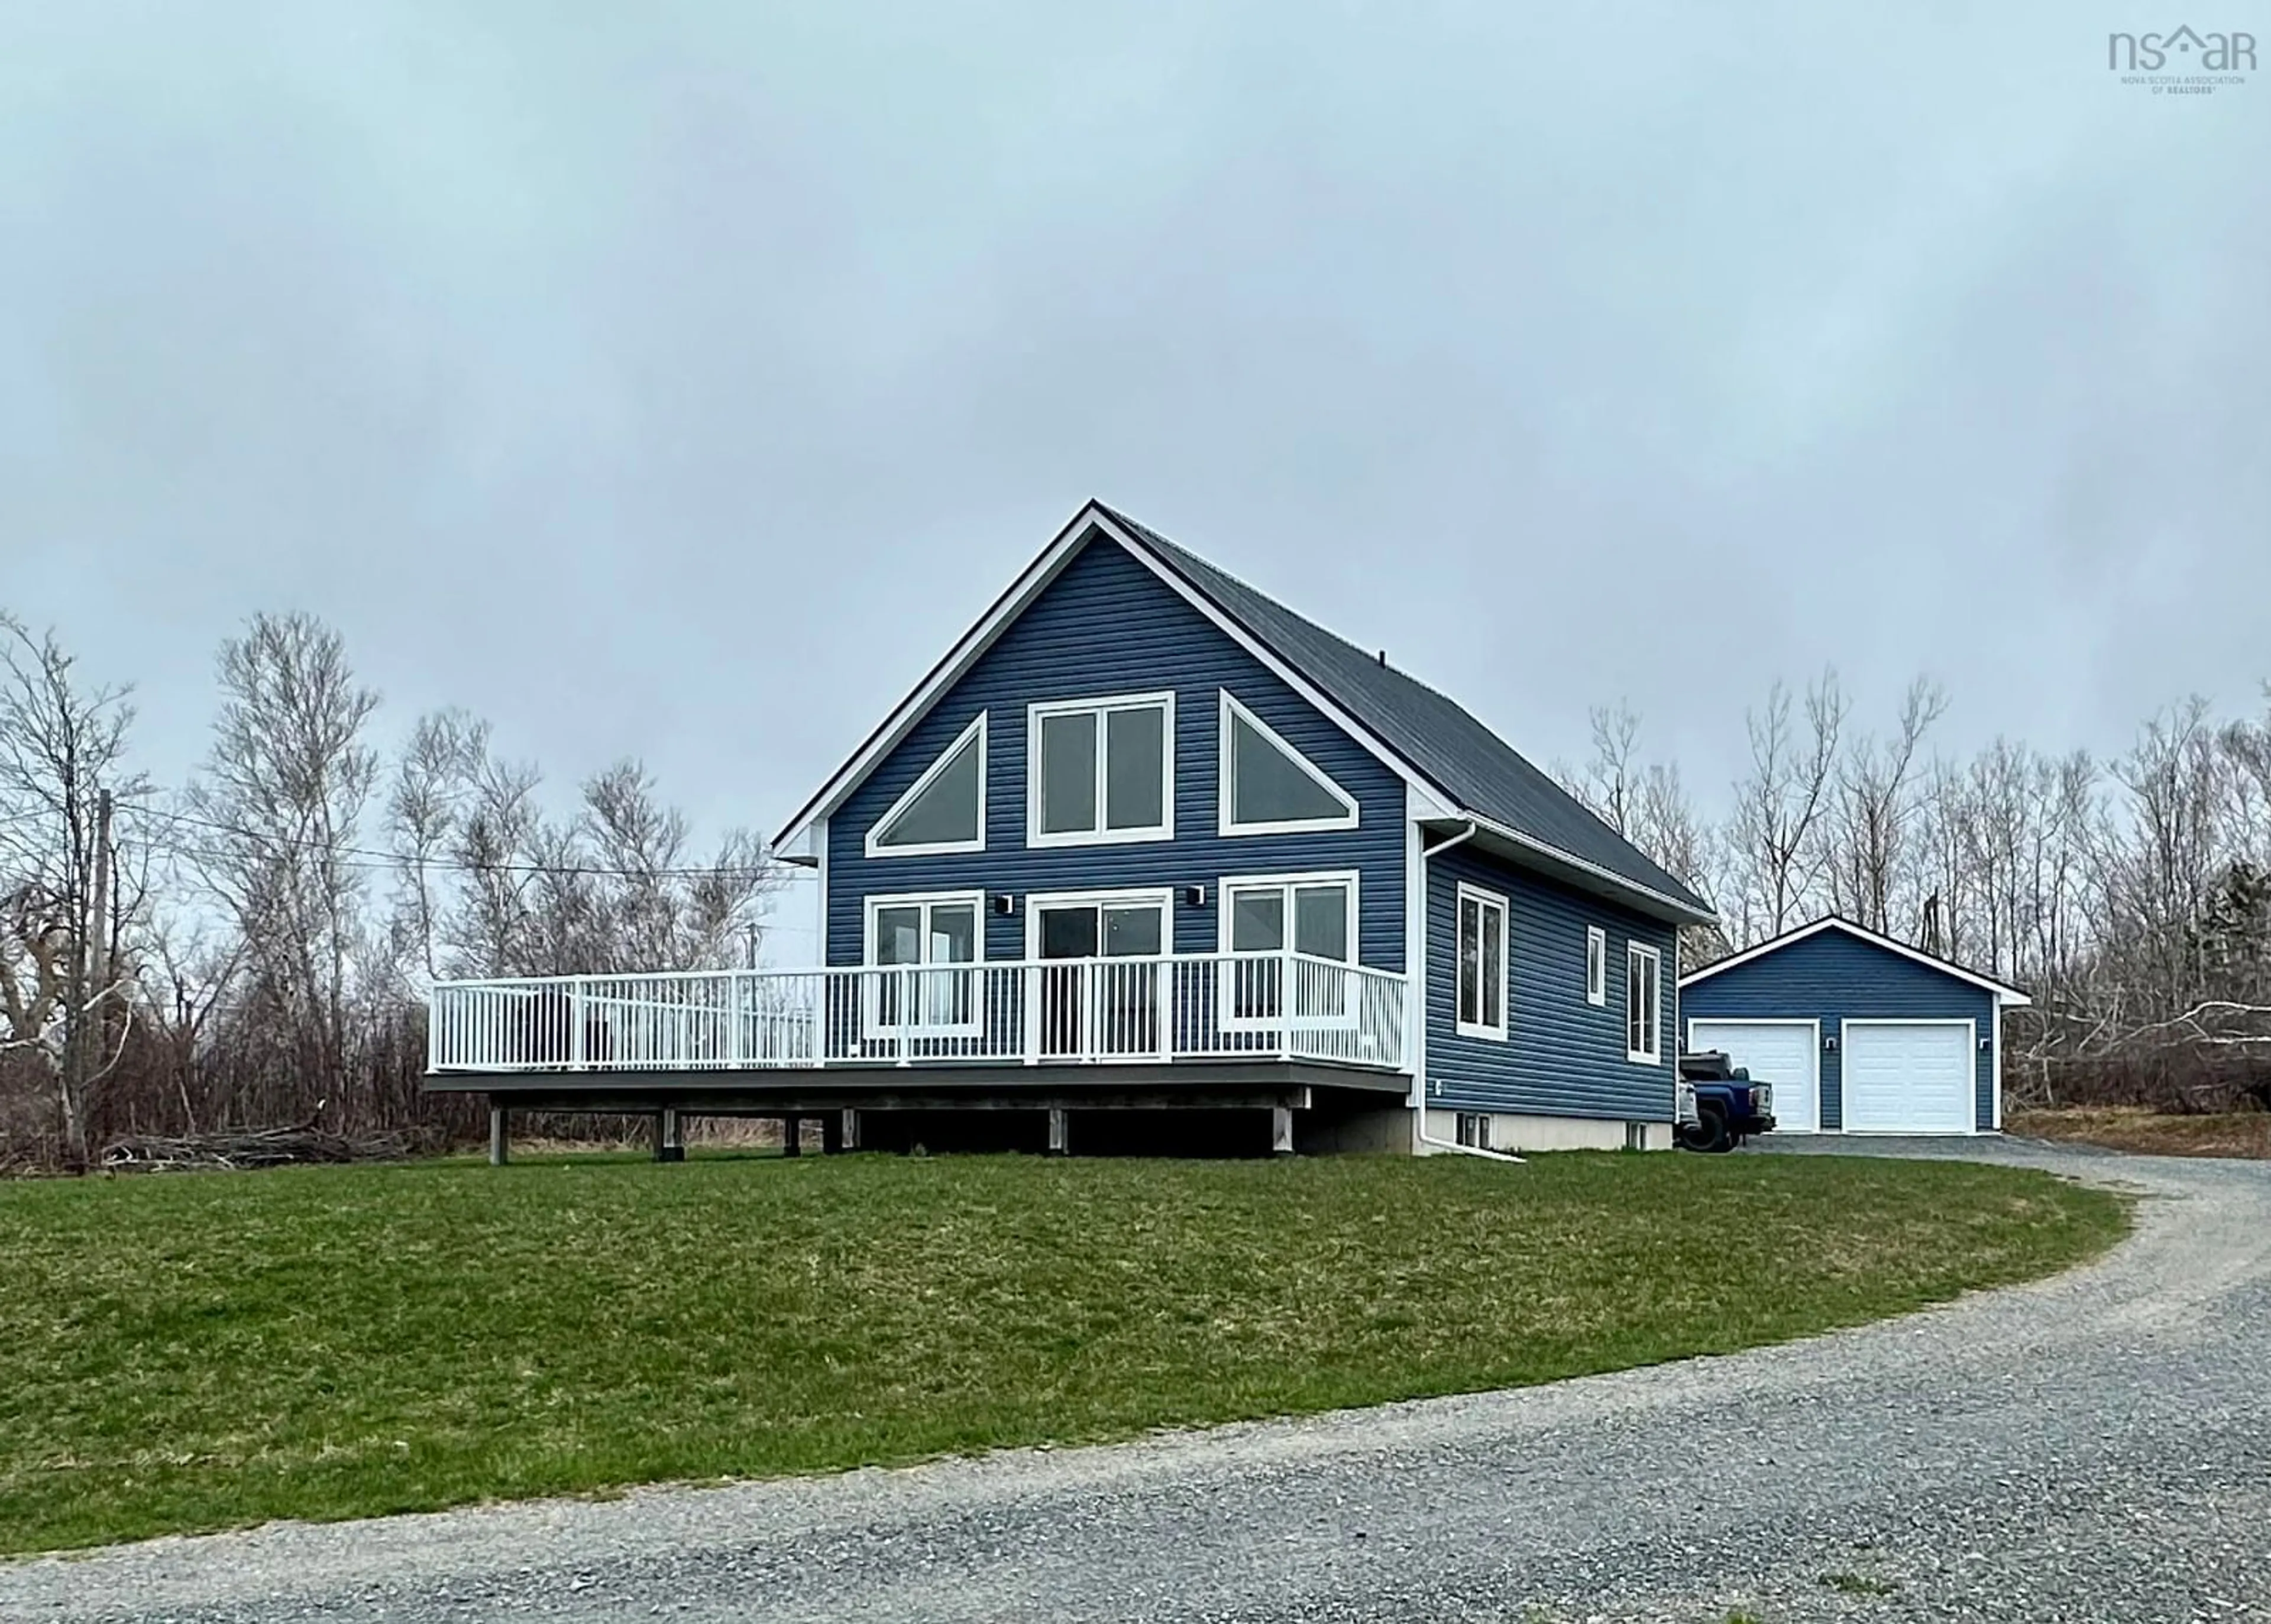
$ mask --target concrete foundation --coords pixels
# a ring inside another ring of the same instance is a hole
[[[1395,1106],[1332,1114],[1319,1112],[1297,1114],[1292,1126],[1296,1151],[1304,1155],[1355,1154],[1410,1155],[1413,1143],[1413,1113],[1408,1106]]]
[[[1671,1123],[1631,1123],[1619,1120],[1484,1113],[1489,1119],[1488,1149],[1519,1153],[1582,1150],[1670,1150],[1673,1144]],[[1456,1141],[1458,1112],[1431,1107],[1427,1112],[1427,1133],[1432,1139]],[[1447,1153],[1433,1144],[1421,1146],[1424,1154]]]

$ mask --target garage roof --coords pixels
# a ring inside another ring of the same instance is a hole
[[[1901,956],[1959,980],[1995,994],[2007,1006],[2025,1007],[2032,1002],[2024,991],[2010,984],[1969,969],[1871,929],[1840,915],[1829,915],[1763,942],[1681,977],[1679,985],[1681,990],[1828,930],[1836,930],[1871,945]]]

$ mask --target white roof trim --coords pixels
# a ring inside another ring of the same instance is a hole
[[[1068,561],[1083,535],[1093,503],[1084,506],[900,704],[873,730],[863,743],[792,818],[773,842],[777,849],[789,847],[811,824],[828,816],[882,758],[898,745],[919,721],[1031,602]]]
[[[1468,822],[1497,838],[1582,872],[1628,895],[1642,897],[1671,912],[1677,920],[1701,923],[1712,923],[1717,916],[1709,910],[1700,909],[1651,887],[1645,886],[1605,867],[1498,822],[1472,813],[1459,813],[1458,820]]]
[[[1245,630],[1175,570],[1161,562],[1150,548],[1127,533],[1105,510],[1094,509],[1094,523],[1255,659],[1365,748],[1407,785],[1422,789],[1446,801],[1453,798],[1426,779],[1397,753],[1386,746],[1371,728],[1362,724]]]
[[[1678,986],[1682,989],[1828,929],[1837,929],[1861,941],[1996,995],[2003,1006],[2028,1007],[2032,1001],[2024,991],[1937,957],[1839,916],[1830,915],[1759,943],[1682,977]]]
[[[1259,642],[1092,501],[1087,502],[1047,547],[826,784],[800,809],[773,843],[786,850],[815,821],[829,816],[1055,577],[1092,527],[1118,544],[1242,649],[1365,749],[1422,798],[1448,810],[1444,816],[1477,823],[1506,841],[1586,874],[1628,895],[1643,898],[1679,920],[1711,923],[1715,915],[1550,844],[1460,808],[1458,799],[1417,771],[1404,757]]]
[[[1161,563],[1146,547],[1128,533],[1094,501],[1086,503],[1058,535],[827,783],[803,806],[775,839],[775,848],[787,848],[814,822],[830,814],[1015,621],[1064,567],[1093,527],[1154,573],[1240,647],[1366,749],[1406,783],[1448,803],[1454,799],[1423,778],[1372,733],[1252,637],[1176,572]]]

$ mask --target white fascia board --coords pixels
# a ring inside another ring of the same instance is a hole
[[[1086,503],[1043,551],[826,784],[793,816],[774,844],[786,849],[814,818],[830,815],[1046,588],[1077,551],[1091,529],[1115,542],[1239,645],[1405,781],[1429,793],[1431,800],[1449,806],[1453,799],[1432,785],[1366,728],[1252,637],[1092,502]]]
[[[1679,985],[1687,987],[1829,929],[1836,929],[1870,945],[1876,946],[1997,995],[2005,1008],[2028,1007],[2032,1001],[2023,991],[1937,957],[1842,917],[1830,915],[1771,938],[1697,970],[1682,978]]]
[[[1470,812],[1455,814],[1455,821],[1472,823],[1480,832],[1537,860],[1530,866],[1544,867],[1550,874],[1552,864],[1560,866],[1605,890],[1605,893],[1647,914],[1673,922],[1710,923],[1716,918],[1716,914],[1630,880],[1602,866],[1489,818]]]
[[[1098,516],[1092,503],[1083,507],[899,704],[874,729],[860,747],[791,819],[775,842],[776,849],[786,849],[816,820],[830,816],[881,761],[889,755],[1068,562],[1085,537],[1090,520]]]
[[[1093,516],[1094,525],[1162,580],[1239,646],[1366,749],[1406,784],[1420,787],[1448,805],[1451,798],[1417,771],[1403,756],[1387,747],[1369,727],[1355,719],[1228,616],[1209,599],[1112,520],[1111,515],[1097,510]]]

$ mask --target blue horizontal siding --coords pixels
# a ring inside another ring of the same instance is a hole
[[[1787,944],[1692,986],[1682,995],[1685,1019],[1811,1018],[1821,1020],[1824,1035],[1835,1035],[1842,1019],[1971,1019],[1982,1039],[1994,1034],[1996,1013],[1993,995],[1959,979],[1833,927]],[[1842,1052],[1821,1054],[1822,1129],[1842,1130]],[[1975,1052],[1975,1126],[1983,1130],[1993,1128],[1995,1083],[1993,1053]]]
[[[1672,1121],[1677,1022],[1676,947],[1672,927],[1463,846],[1429,860],[1427,889],[1427,1094],[1429,1105],[1446,1108],[1658,1122]],[[1460,1035],[1456,1032],[1457,887],[1462,881],[1508,898],[1508,1039],[1503,1042]],[[1625,1020],[1627,944],[1634,940],[1658,949],[1662,979],[1662,1062],[1653,1067],[1627,1061]],[[1594,1007],[1585,1000],[1586,938],[1589,926],[1602,927],[1608,939],[1605,1004]]]
[[[1389,971],[1404,969],[1404,793],[1403,780],[1113,540],[1095,540],[1081,551],[828,820],[827,963],[845,965],[863,961],[864,899],[875,894],[975,889],[1021,898],[1016,914],[987,918],[985,956],[995,961],[1024,957],[1027,920],[1024,898],[1035,892],[1206,885],[1205,906],[1174,906],[1172,929],[1177,951],[1212,951],[1217,944],[1217,883],[1222,876],[1351,868],[1359,872],[1358,943],[1360,963]],[[1171,689],[1175,692],[1175,834],[1172,841],[1031,849],[1025,846],[1028,704]],[[1217,834],[1218,690],[1226,689],[1358,801],[1360,827],[1352,831],[1222,838]],[[960,855],[867,857],[867,831],[981,710],[988,714],[986,852]]]

